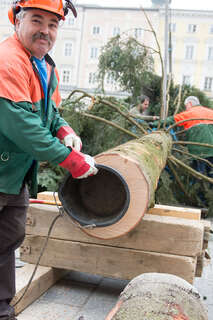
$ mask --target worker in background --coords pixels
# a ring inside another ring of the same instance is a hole
[[[74,178],[85,178],[89,175],[95,175],[97,171],[93,158],[80,152],[82,144],[80,139],[66,122],[61,118],[57,108],[60,104],[59,83],[58,73],[54,63],[48,53],[52,48],[56,40],[60,21],[64,19],[70,10],[76,18],[77,12],[70,0],[66,0],[64,4],[62,0],[21,0],[16,2],[8,13],[9,18],[15,29],[14,35],[3,41],[0,45],[0,105],[1,109],[0,126],[0,320],[15,320],[14,310],[10,303],[15,294],[15,251],[20,245],[24,239],[26,214],[29,202],[28,186],[30,186],[31,196],[36,197],[37,187],[36,175],[39,161],[48,161],[54,165],[58,165],[68,170]]]
[[[142,95],[137,98],[137,105],[130,109],[130,115],[138,120],[142,120],[146,121],[153,120],[151,121],[156,120],[160,118],[157,116],[149,116],[147,112],[148,110],[150,100],[148,96],[144,95]],[[141,121],[138,122],[141,123]]]
[[[143,319],[150,320],[207,320],[208,318],[207,312],[202,302],[201,297],[196,288],[180,277],[171,274],[161,273],[144,273],[131,280],[120,295],[119,299],[115,306],[106,317],[105,320],[139,320]]]
[[[183,126],[186,131],[186,141],[206,144],[213,145],[213,109],[208,108],[200,105],[199,99],[194,96],[190,96],[185,99],[184,103],[186,110],[173,116],[168,117],[164,120],[161,120],[160,125],[164,123],[167,125],[171,125],[175,123],[179,126]],[[194,169],[198,171],[211,177],[213,177],[213,148],[197,145],[189,144],[187,145],[189,152],[194,156],[193,165]],[[155,121],[148,124],[152,127],[157,127],[160,121]],[[202,161],[195,158],[197,157],[204,158],[207,162]],[[183,122],[178,124],[179,122],[184,120],[188,120]]]

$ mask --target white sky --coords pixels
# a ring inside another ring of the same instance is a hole
[[[139,7],[141,6],[146,7],[150,7],[151,5],[151,0],[76,0],[72,2],[74,2],[77,4],[94,4],[102,6],[108,6],[127,7]],[[206,10],[213,10],[213,0],[172,0],[172,2],[170,6],[172,8],[181,9],[185,9]]]

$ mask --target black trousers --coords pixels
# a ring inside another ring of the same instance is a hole
[[[24,185],[19,195],[13,195],[5,194],[0,192],[0,317],[9,315],[13,313],[13,308],[9,304],[14,296],[15,294],[15,250],[20,246],[24,239],[25,235],[25,230],[26,214],[29,203],[29,194],[27,189]]]

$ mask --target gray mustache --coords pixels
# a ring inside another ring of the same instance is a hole
[[[49,36],[41,33],[37,33],[39,34],[35,34],[33,38],[33,40],[41,39],[44,40],[50,41]]]

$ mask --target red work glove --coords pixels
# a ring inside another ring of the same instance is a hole
[[[73,148],[72,150],[68,157],[62,162],[59,165],[64,168],[68,170],[71,174],[73,178],[82,179],[80,178],[85,178],[91,175],[95,175],[98,171],[98,170],[95,166],[95,159],[90,156],[77,151]]]
[[[65,144],[65,146],[73,148],[78,151],[80,151],[82,147],[82,143],[80,137],[78,137],[72,128],[68,126],[64,126],[60,128],[57,133],[57,137]]]

